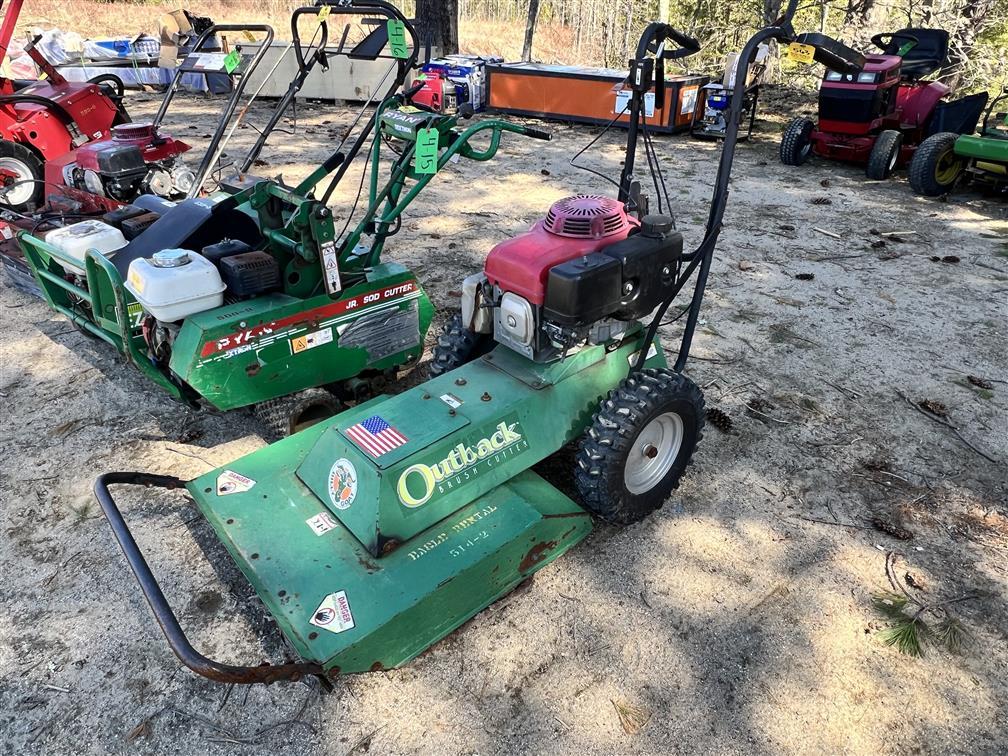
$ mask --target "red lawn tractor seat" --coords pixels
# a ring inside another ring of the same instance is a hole
[[[902,56],[901,74],[904,79],[917,80],[937,70],[946,62],[949,44],[949,34],[946,30],[921,28],[906,28],[888,35],[889,39],[883,49],[885,55],[898,55],[901,48],[908,40],[900,35],[910,35],[918,40],[917,44]]]

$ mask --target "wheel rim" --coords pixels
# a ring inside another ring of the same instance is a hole
[[[673,466],[682,444],[684,432],[682,419],[677,413],[667,412],[651,420],[641,431],[630,450],[624,470],[624,483],[629,492],[636,495],[646,493],[659,484]]]
[[[811,151],[812,147],[811,141],[806,141],[802,146],[800,152],[800,157],[804,159],[808,156]]]
[[[958,174],[959,170],[959,162],[952,150],[948,150],[940,156],[936,164],[935,171],[935,179],[939,184],[944,185],[952,183]]]
[[[888,170],[891,172],[895,168],[898,158],[900,152],[900,148],[897,144],[894,148],[891,155],[888,166]]]
[[[0,196],[0,202],[16,207],[29,202],[34,195],[36,187],[33,181],[35,177],[30,168],[25,162],[13,157],[1,157],[0,162],[0,168],[13,172],[18,175],[14,183],[22,182],[4,194]]]

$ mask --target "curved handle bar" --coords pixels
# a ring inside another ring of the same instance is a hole
[[[207,41],[220,32],[257,32],[265,35],[265,39],[261,42],[255,55],[250,70],[255,68],[273,41],[274,31],[271,26],[262,24],[213,24],[200,35],[190,49],[190,54],[201,52]],[[165,95],[153,120],[155,129],[159,126],[167,112],[170,103],[174,98],[184,73],[184,65],[179,65]],[[237,102],[237,97],[232,92],[232,103],[227,118],[223,119],[218,126],[221,134]],[[246,77],[242,77],[239,87],[244,88],[244,81]],[[240,97],[239,88],[235,88]],[[211,144],[211,152],[215,145]]]
[[[693,296],[690,303],[679,352],[673,369],[679,373],[685,369],[693,334],[697,325],[704,292],[713,257],[713,252],[721,230],[728,197],[730,178],[746,91],[745,87],[736,87],[732,93],[722,150],[717,171],[704,238],[692,253],[682,256],[685,267],[674,285],[653,316],[642,343],[649,344],[654,340],[657,330],[674,298],[696,270],[697,274]],[[785,12],[774,24],[755,33],[744,46],[737,63],[739,71],[746,71],[755,58],[759,44],[769,40],[790,44],[796,36],[792,23],[799,0],[789,0]],[[647,349],[642,349],[631,371],[641,371],[647,358]]]
[[[310,12],[314,9],[306,8],[299,8],[292,12],[291,21],[292,43],[299,71],[305,71],[307,67],[302,42],[298,30],[298,19],[306,12]],[[326,21],[322,20],[319,25],[321,32],[321,38],[317,46],[314,55],[314,60],[320,59],[320,56],[325,56],[325,51],[328,41],[328,25]]]
[[[298,21],[302,15],[317,15],[321,8],[327,6],[331,8],[330,15],[355,15],[376,14],[403,22],[410,39],[412,52],[408,60],[408,68],[414,68],[419,50],[418,39],[414,27],[398,8],[383,0],[318,0],[314,6],[297,8],[293,11],[291,21],[295,53],[300,66],[304,65],[303,54],[297,28]],[[322,21],[323,33],[328,39],[327,21]],[[324,45],[319,48],[324,49]]]
[[[665,88],[664,61],[683,58],[698,52],[702,46],[697,40],[667,24],[659,22],[652,22],[645,29],[639,41],[634,66],[634,79],[631,86],[650,89],[650,80],[653,73],[655,90],[655,109],[665,108]],[[679,46],[675,48],[665,49],[666,40],[672,40]],[[649,60],[649,55],[654,55],[654,63],[648,64],[644,62]]]
[[[242,666],[226,664],[204,656],[193,647],[179,623],[109,491],[110,485],[128,485],[163,488],[170,490],[184,490],[185,482],[173,476],[131,472],[112,472],[101,475],[95,482],[94,493],[151,609],[172,650],[183,664],[195,672],[217,682],[237,684],[268,683],[283,680],[297,680],[306,675],[324,675],[324,671],[320,665],[312,663],[265,664]]]

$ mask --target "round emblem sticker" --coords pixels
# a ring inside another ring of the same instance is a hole
[[[349,508],[355,498],[357,491],[357,474],[353,465],[347,458],[340,458],[333,465],[328,476],[328,490],[333,506],[340,510]]]

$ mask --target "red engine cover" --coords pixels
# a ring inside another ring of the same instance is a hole
[[[596,251],[603,247],[626,238],[631,230],[639,225],[639,221],[628,216],[622,204],[615,200],[597,195],[576,195],[559,201],[552,206],[546,219],[538,222],[526,233],[498,244],[489,253],[485,266],[485,273],[490,283],[521,296],[536,305],[542,305],[545,298],[546,282],[549,270],[556,265]]]
[[[82,168],[98,171],[97,153],[111,145],[134,145],[140,148],[144,161],[148,163],[161,161],[190,150],[190,145],[170,137],[157,135],[152,124],[140,122],[124,124],[113,127],[111,138],[89,143],[76,150],[76,162]]]

